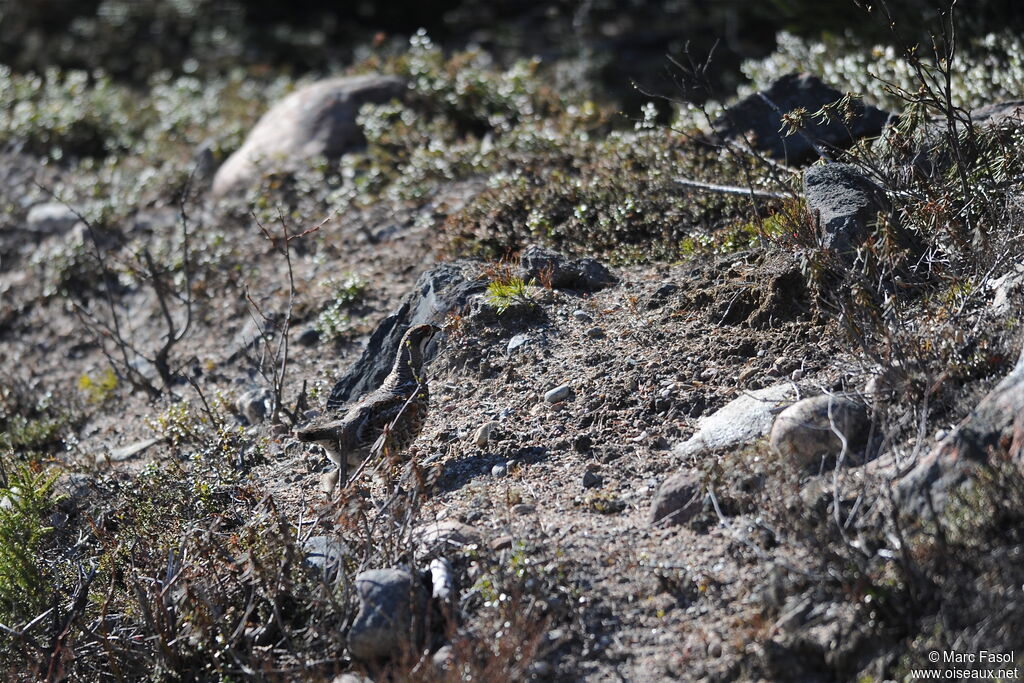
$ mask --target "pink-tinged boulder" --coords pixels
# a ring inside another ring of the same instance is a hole
[[[360,108],[367,103],[380,104],[400,97],[405,90],[405,83],[399,76],[363,75],[323,80],[297,90],[272,107],[250,132],[242,146],[225,161],[214,177],[212,193],[217,196],[249,186],[265,172],[290,172],[301,168],[304,163],[317,156],[335,158],[364,146],[365,139],[356,121]]]
[[[699,475],[691,470],[683,470],[674,474],[664,481],[653,499],[648,514],[648,523],[666,526],[686,524],[702,511],[705,494],[703,483]]]

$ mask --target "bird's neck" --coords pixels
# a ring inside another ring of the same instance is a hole
[[[391,376],[397,385],[415,384],[421,381],[422,369],[422,357],[418,348],[411,344],[403,342],[401,348],[391,372]]]

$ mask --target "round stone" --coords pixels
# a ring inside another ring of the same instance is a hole
[[[565,400],[571,395],[571,388],[569,384],[564,384],[545,393],[544,399],[547,403],[554,404]]]
[[[821,395],[796,402],[781,412],[775,420],[770,436],[770,444],[773,451],[800,467],[815,465],[824,457],[841,454],[844,438],[849,449],[863,442],[869,425],[868,415],[864,405],[845,397],[834,395]]]

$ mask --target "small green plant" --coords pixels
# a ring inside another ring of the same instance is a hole
[[[330,306],[320,313],[315,324],[315,328],[325,339],[336,339],[341,337],[349,331],[350,327],[350,319],[345,309],[344,305],[334,301]]]
[[[626,507],[626,503],[609,492],[597,492],[587,496],[584,502],[587,508],[594,512],[607,515],[616,514],[623,511]]]
[[[513,276],[506,279],[495,280],[488,284],[486,295],[488,302],[495,307],[499,315],[506,313],[511,308],[521,306],[531,310],[535,305],[529,289],[534,286],[533,281],[526,283],[521,277]]]
[[[152,418],[147,418],[147,424],[151,429],[164,438],[174,447],[184,443],[197,443],[203,430],[202,417],[193,414],[189,405],[186,401],[179,401],[169,405],[163,412]]]
[[[333,299],[330,305],[320,313],[315,324],[315,328],[325,339],[336,339],[350,332],[350,319],[348,313],[352,306],[359,302],[364,296],[368,283],[353,273],[340,282],[328,281],[327,285],[334,291]]]
[[[12,381],[8,386],[0,387],[0,451],[14,451],[23,456],[28,456],[62,446],[61,436],[64,429],[75,421],[71,408],[56,403],[52,394],[48,392],[33,395],[26,388],[19,388],[17,382]]]
[[[346,305],[351,305],[359,301],[363,296],[366,290],[368,283],[357,275],[350,274],[340,282],[329,280],[327,284],[334,290],[334,297],[335,301]]]
[[[40,553],[46,538],[52,530],[46,523],[47,516],[54,502],[52,490],[58,474],[49,471],[34,472],[27,466],[23,465],[16,468],[0,491],[0,621],[11,626],[41,610],[47,598],[44,563]]]
[[[78,380],[78,389],[83,392],[91,403],[98,404],[106,402],[113,394],[117,388],[118,384],[118,380],[113,368],[107,367],[99,376],[95,378],[88,373],[83,373]]]
[[[65,425],[64,421],[56,417],[49,417],[27,418],[21,415],[16,415],[7,419],[3,430],[0,434],[0,446],[6,449],[15,450],[35,451],[59,441],[59,433]]]

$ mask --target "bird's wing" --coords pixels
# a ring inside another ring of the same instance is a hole
[[[406,396],[392,395],[387,397],[383,397],[373,405],[371,410],[364,413],[355,432],[355,439],[360,448],[373,446],[378,439],[402,412],[407,401]]]

